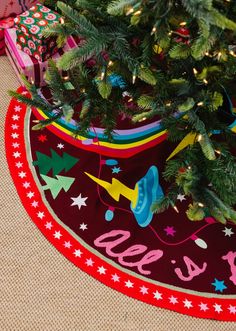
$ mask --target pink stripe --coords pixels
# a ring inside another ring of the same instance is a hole
[[[67,42],[70,48],[78,47],[77,46],[77,45],[74,39],[72,38],[74,37],[68,37]]]
[[[6,43],[8,42],[10,47],[12,50],[19,64],[22,68],[23,69],[27,68],[26,67],[25,63],[23,61],[19,51],[16,46],[16,40],[15,29],[6,29],[5,33]],[[31,59],[29,58],[31,62],[32,63]]]
[[[7,55],[10,62],[16,74],[17,78],[21,85],[23,85],[23,82],[21,80],[20,74],[17,67],[16,67],[14,62],[11,57],[10,53],[7,48],[7,47],[5,48],[6,54]]]

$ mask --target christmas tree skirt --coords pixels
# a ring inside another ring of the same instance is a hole
[[[61,120],[41,131],[30,130],[37,120],[47,116],[40,110],[35,109],[29,110],[23,104],[13,99],[10,104],[6,122],[6,152],[11,175],[23,204],[32,220],[51,243],[67,258],[78,267],[110,287],[127,295],[147,303],[196,317],[232,321],[236,321],[236,248],[236,228],[234,224],[221,225],[209,216],[202,222],[192,222],[187,219],[185,212],[188,203],[185,196],[179,194],[177,208],[172,208],[161,214],[153,214],[150,208],[153,202],[161,198],[167,187],[161,176],[167,158],[172,150],[165,139],[166,133],[162,131],[158,123],[142,124],[132,129],[118,130],[115,139],[112,143],[105,140],[100,129],[93,127],[87,138],[73,136],[73,122],[69,124]],[[21,87],[19,92],[28,93]]]

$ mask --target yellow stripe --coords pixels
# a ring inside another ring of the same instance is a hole
[[[132,148],[140,146],[145,144],[157,138],[166,133],[166,130],[162,130],[164,131],[157,133],[157,134],[142,140],[134,143],[129,143],[121,145],[119,144],[114,144],[106,142],[99,141],[100,146],[112,148],[117,149],[121,149]],[[70,136],[72,136],[72,134],[69,130],[54,122],[52,125],[59,129],[61,131],[65,133]],[[39,109],[37,109],[38,113],[45,119],[49,118],[45,115],[45,113]],[[88,138],[80,136],[79,137],[75,139],[83,141],[83,140],[87,140]]]

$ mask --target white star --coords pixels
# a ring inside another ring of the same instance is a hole
[[[45,217],[44,212],[38,212],[37,215],[38,218],[43,219]]]
[[[227,236],[231,237],[232,233],[233,235],[234,233],[232,230],[232,228],[229,228],[225,227],[224,230],[221,231],[225,233],[225,236]]]
[[[102,274],[106,274],[106,270],[102,265],[100,268],[99,266],[97,272],[101,275]]]
[[[169,297],[170,304],[171,303],[175,305],[177,302],[178,304],[178,299],[172,295],[173,296]]]
[[[31,191],[27,193],[27,197],[30,199],[34,196],[34,192],[31,192]]]
[[[76,250],[72,253],[76,256],[74,257],[79,257],[80,258],[83,253],[81,253],[83,252],[79,249]]]
[[[144,286],[142,286],[141,288],[140,286],[140,291],[143,295],[148,294],[148,288]]]
[[[18,152],[14,152],[13,154],[14,158],[19,158],[21,155],[22,154]]]
[[[93,266],[94,262],[90,257],[88,260],[87,258],[85,264],[88,266]]]
[[[12,133],[11,136],[14,140],[15,139],[19,138],[19,134],[15,133]]]
[[[129,280],[125,282],[125,287],[129,288],[133,288],[134,283],[133,283]]]
[[[80,224],[80,229],[84,231],[85,230],[87,229],[87,224],[83,223]]]
[[[213,306],[216,312],[220,313],[222,310],[221,305],[215,303]]]
[[[60,239],[62,235],[60,232],[61,231],[55,231],[55,233],[53,235],[55,239]]]
[[[46,229],[47,229],[51,230],[53,226],[51,222],[47,222],[45,225]]]
[[[13,148],[17,148],[21,145],[19,143],[15,142],[16,143],[12,143]]]
[[[67,248],[73,247],[72,246],[72,245],[70,241],[65,241],[64,243],[64,247]]]
[[[57,148],[62,149],[64,148],[64,144],[60,143],[58,145],[57,143]]]
[[[188,309],[192,307],[193,307],[192,304],[192,302],[186,299],[182,302],[184,303],[184,307],[188,308]]]
[[[17,130],[19,127],[20,126],[16,124],[12,124],[11,127],[13,130]]]
[[[111,279],[115,282],[119,282],[120,280],[120,276],[116,275],[118,274],[113,274]]]
[[[23,185],[23,187],[27,189],[28,188],[30,187],[30,183],[28,182],[24,182]]]
[[[199,305],[201,311],[205,311],[204,312],[210,308],[207,306],[207,304],[201,302]]]
[[[15,163],[15,164],[17,168],[21,168],[23,165],[23,163],[22,162],[19,162]]]
[[[178,194],[177,196],[177,200],[181,201],[181,202],[185,200],[186,200],[185,195],[181,194]]]
[[[19,106],[15,106],[14,109],[16,112],[20,112],[22,108]],[[22,94],[23,94],[23,93],[22,92]]]
[[[73,204],[72,202],[71,206],[78,206],[79,209],[81,209],[81,206],[87,206],[85,202],[87,199],[87,197],[82,198],[81,194],[76,198],[71,197],[72,201],[73,199]]]
[[[31,203],[31,206],[35,208],[38,207],[38,201],[33,201],[33,203]]]
[[[19,120],[20,116],[18,115],[14,115],[13,114],[12,119],[15,121]]]
[[[162,293],[160,293],[160,292],[156,290],[156,292],[153,292],[154,296],[155,299],[159,300],[164,299],[162,297]]]
[[[21,179],[22,178],[26,177],[26,173],[22,171],[18,173],[18,175]]]
[[[29,93],[26,91],[24,91],[20,94],[24,95],[28,95],[29,97]],[[18,102],[19,102],[19,101],[18,100]]]
[[[228,308],[228,309],[230,312],[230,314],[235,314],[236,312],[236,306],[234,306],[230,305]]]

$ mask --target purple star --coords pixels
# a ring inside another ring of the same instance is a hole
[[[172,236],[173,237],[174,236],[176,231],[173,226],[167,226],[164,230],[168,236]]]

